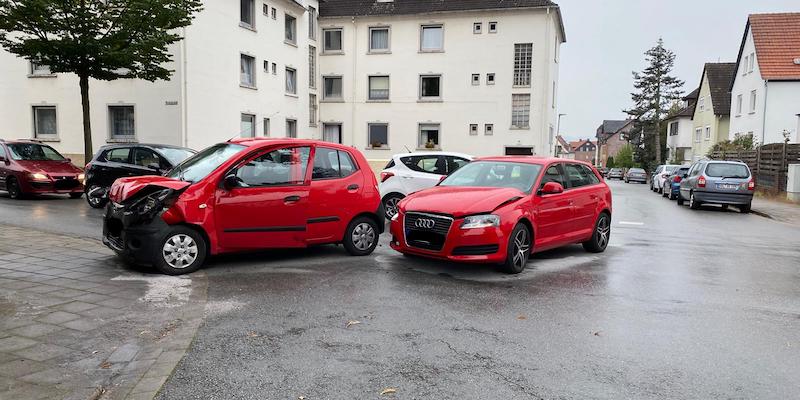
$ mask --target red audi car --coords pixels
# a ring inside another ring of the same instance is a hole
[[[34,140],[0,140],[0,189],[8,192],[11,198],[18,199],[37,194],[67,194],[72,198],[78,198],[82,196],[84,188],[83,184],[84,174],[82,170],[71,163],[69,159],[63,156],[51,147]]]
[[[402,253],[455,261],[503,264],[505,272],[516,273],[522,272],[531,254],[575,243],[582,243],[586,250],[592,252],[604,252],[610,237],[612,202],[610,189],[597,171],[587,163],[563,159],[528,157],[494,157],[477,159],[448,176],[436,187],[418,192],[407,197],[399,203],[399,212],[391,221],[392,248]]]
[[[112,185],[104,219],[103,242],[121,256],[157,267],[161,272],[174,275],[192,272],[201,267],[207,255],[248,250],[276,248],[301,248],[318,244],[341,243],[350,254],[360,256],[372,253],[384,228],[383,208],[375,177],[363,155],[353,148],[326,142],[291,139],[236,139],[207,148],[179,164],[164,176],[120,178]]]

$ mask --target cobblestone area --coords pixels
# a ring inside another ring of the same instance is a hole
[[[184,278],[163,276],[125,266],[111,252],[96,240],[66,237],[28,229],[0,225],[0,399],[152,399],[187,350],[202,320],[206,299],[207,280],[203,272]]]

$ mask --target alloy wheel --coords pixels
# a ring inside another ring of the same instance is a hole
[[[528,257],[530,246],[530,241],[528,235],[527,229],[520,229],[514,238],[513,261],[514,266],[521,270],[526,265]]]
[[[169,266],[176,269],[183,269],[188,267],[194,263],[198,256],[198,246],[194,239],[183,233],[174,235],[167,240],[163,246],[162,253],[164,259]]]
[[[375,231],[371,225],[365,222],[361,222],[353,230],[352,236],[351,234],[353,245],[359,250],[364,251],[368,249],[373,245],[375,241],[377,236]]]
[[[603,213],[598,221],[596,229],[597,237],[596,235],[597,244],[601,249],[606,247],[609,241],[610,233],[610,229],[609,218]]]
[[[96,190],[100,190],[101,188],[100,186],[96,185],[91,185],[86,191],[86,198],[88,203],[93,207],[97,207],[105,200],[101,197],[97,197],[92,195]]]
[[[384,204],[385,212],[387,219],[391,219],[398,211],[398,204],[402,198],[396,197],[391,197],[386,200]]]
[[[10,179],[7,183],[7,190],[9,194],[9,196],[13,199],[17,199],[21,197],[21,192],[20,188],[18,184],[15,179]]]

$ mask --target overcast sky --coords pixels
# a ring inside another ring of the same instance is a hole
[[[559,112],[568,114],[561,119],[561,135],[571,139],[593,137],[597,128],[604,119],[626,119],[622,110],[631,106],[630,93],[632,89],[631,71],[644,69],[644,51],[655,45],[658,38],[662,37],[666,47],[676,53],[674,75],[685,81],[684,90],[686,94],[698,86],[704,62],[735,62],[748,14],[762,12],[800,12],[800,0],[674,0],[668,1],[634,0],[554,0],[561,6],[568,41],[561,48],[559,103]]]

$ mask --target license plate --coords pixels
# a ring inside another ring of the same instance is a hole
[[[720,189],[734,190],[739,188],[739,185],[737,184],[717,184],[717,188]]]

